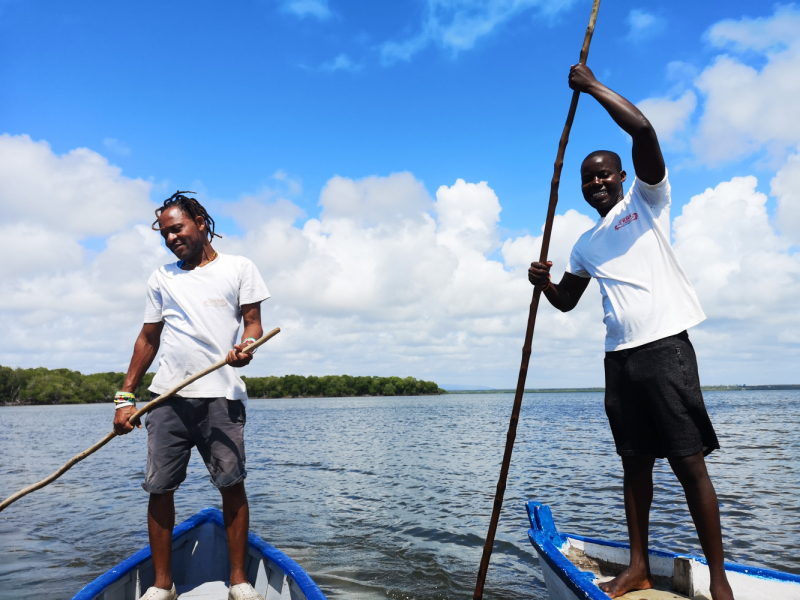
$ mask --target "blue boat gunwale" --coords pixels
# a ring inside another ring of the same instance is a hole
[[[582,577],[582,572],[567,559],[552,541],[559,540],[562,546],[569,538],[599,545],[629,550],[629,544],[607,540],[602,540],[576,534],[561,533],[557,530],[548,506],[536,501],[528,501],[525,505],[531,527],[528,531],[529,538],[534,546],[542,549],[541,554],[552,568],[559,563],[556,559],[561,557],[572,566],[577,577]],[[776,581],[788,582],[800,584],[800,575],[760,567],[756,567],[725,561],[725,571],[741,573],[753,577]],[[708,566],[705,557],[654,549],[650,549],[649,554],[666,558],[682,558],[694,560]],[[600,598],[608,598],[604,593]],[[555,552],[558,556],[549,556]]]
[[[279,566],[300,588],[309,600],[327,600],[312,578],[307,574],[297,562],[273,546],[265,542],[252,532],[248,532],[248,545],[258,550],[264,556]],[[88,584],[75,595],[71,600],[89,600],[120,579],[152,556],[150,544],[140,550]],[[211,522],[224,528],[222,512],[218,508],[209,507],[202,510],[190,517],[174,528],[173,533],[173,542],[189,531],[206,523]]]

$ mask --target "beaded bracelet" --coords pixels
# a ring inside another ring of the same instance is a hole
[[[128,392],[117,392],[114,399],[115,405],[117,409],[129,406],[136,407],[135,398],[135,394]]]
[[[256,339],[252,337],[249,337],[242,340],[242,344],[243,344],[248,341],[250,341],[254,344],[257,340]],[[249,353],[254,354],[258,350],[256,349],[252,351]]]

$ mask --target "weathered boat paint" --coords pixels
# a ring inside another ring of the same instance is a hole
[[[581,570],[566,557],[571,547],[594,559],[626,567],[629,561],[629,544],[595,539],[579,535],[559,533],[549,507],[531,500],[526,506],[531,527],[528,532],[529,539],[539,555],[542,572],[551,600],[608,600],[608,596],[597,585],[597,577],[594,572]],[[732,563],[725,563],[727,575],[737,600],[800,600],[800,575]],[[709,597],[709,573],[706,560],[702,557],[650,549],[650,563],[653,576],[671,579],[673,591],[689,597]]]

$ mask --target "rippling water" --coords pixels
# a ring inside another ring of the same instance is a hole
[[[248,405],[247,444],[252,530],[297,560],[311,574],[329,598],[470,599],[489,518],[513,396],[505,393],[434,397],[255,400]],[[146,433],[140,429],[101,450],[48,487],[21,500],[0,515],[0,599],[70,598],[79,588],[146,544],[146,495],[141,488],[146,456]],[[625,541],[626,537],[621,492],[621,471],[603,410],[602,394],[529,394],[525,399],[503,512],[486,588],[487,599],[547,598],[526,533],[525,500],[535,498],[550,505],[561,530]],[[705,398],[723,448],[709,457],[709,469],[719,494],[728,559],[800,573],[800,392],[708,392]],[[111,429],[112,405],[0,408],[0,498],[46,476]],[[651,533],[653,547],[700,553],[680,488],[665,461],[658,461]],[[179,522],[205,506],[221,504],[196,453],[176,500]]]

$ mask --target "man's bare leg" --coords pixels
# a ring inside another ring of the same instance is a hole
[[[223,517],[227,535],[231,568],[230,581],[230,586],[248,582],[245,570],[245,561],[247,553],[247,540],[249,529],[249,509],[245,490],[244,481],[224,490],[220,490],[223,502]]]
[[[624,499],[631,551],[629,567],[614,579],[598,586],[613,599],[633,590],[651,589],[655,583],[650,572],[648,548],[649,513],[653,495],[653,483],[652,474],[655,458],[651,455],[622,457],[624,473]]]
[[[155,573],[154,587],[167,590],[171,589],[173,583],[171,569],[171,557],[172,535],[175,521],[174,491],[162,494],[150,494],[148,509],[148,531]]]
[[[701,545],[709,567],[710,575],[710,589],[713,600],[733,600],[733,594],[725,573],[719,506],[715,490],[708,474],[702,452],[692,456],[669,459],[671,467],[683,487],[690,512],[696,528]]]

